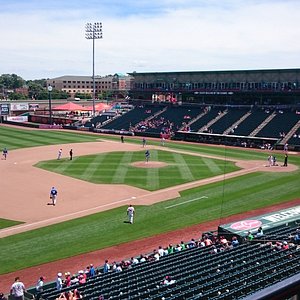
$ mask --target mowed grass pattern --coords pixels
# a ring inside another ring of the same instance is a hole
[[[24,130],[0,126],[0,149],[6,147],[9,151],[14,149],[32,147],[57,144],[62,144],[80,142],[90,142],[99,139],[99,136],[89,135],[85,134],[65,132],[44,130]]]
[[[150,161],[155,161],[164,162],[169,165],[159,168],[142,168],[133,166],[132,162],[144,161],[144,151],[130,152],[115,152],[77,157],[72,161],[66,159],[40,162],[35,166],[51,171],[94,183],[125,184],[141,188],[152,191],[180,184],[223,174],[224,170],[224,165],[226,162],[226,172],[230,172],[240,169],[232,163],[217,159],[205,158],[197,156],[158,150],[150,150],[151,156]]]
[[[126,218],[126,207],[118,208],[31,231],[0,239],[0,274],[23,268],[107,247],[166,232],[243,212],[294,199],[299,196],[300,189],[299,180],[291,173],[282,174],[270,173],[252,173],[240,177],[220,182],[187,190],[181,193],[180,197],[148,206],[136,206],[137,215],[133,227],[123,222]],[[282,188],[281,184],[285,185],[286,189]],[[178,206],[172,205],[181,204]]]

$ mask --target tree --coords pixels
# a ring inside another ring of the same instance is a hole
[[[0,84],[2,87],[3,85],[5,89],[11,89],[13,90],[17,88],[23,87],[25,83],[25,80],[19,76],[15,74],[2,74],[0,77]]]
[[[39,83],[34,82],[36,81],[27,81],[28,89],[29,98],[34,99],[39,99],[39,95],[44,92],[45,88],[43,88],[43,86]]]
[[[27,99],[27,96],[21,93],[11,92],[13,93],[10,93],[8,97],[10,98],[8,99],[15,100],[20,100]]]

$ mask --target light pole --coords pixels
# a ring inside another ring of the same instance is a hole
[[[51,95],[52,89],[53,89],[51,85],[49,85],[47,89],[48,89],[48,93],[49,105],[49,115],[50,117],[49,122],[51,126],[52,124],[52,110]]]
[[[87,23],[85,27],[85,38],[88,39],[92,39],[93,41],[93,76],[92,74],[93,82],[93,116],[95,116],[95,99],[96,95],[95,80],[95,39],[100,39],[103,37],[102,34],[102,24],[101,22],[97,22],[95,23]]]

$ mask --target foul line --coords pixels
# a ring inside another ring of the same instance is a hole
[[[88,212],[92,211],[99,210],[99,208],[108,207],[117,204],[125,202],[136,199],[136,198],[137,197],[133,196],[125,199],[101,205],[76,212],[71,213],[64,215],[52,218],[39,221],[32,223],[22,224],[18,226],[14,226],[10,227],[0,230],[0,238],[2,233],[3,234],[4,234],[11,231],[17,231],[24,228],[31,227],[35,227],[36,225],[46,223],[46,224],[50,222],[55,221],[62,219],[64,220],[67,216],[67,220],[71,220],[69,219],[70,217],[79,216],[77,217],[83,216]]]
[[[187,200],[187,201],[176,204],[169,206],[165,207],[165,209],[171,208],[174,207],[185,204],[191,202],[205,198],[209,198],[206,196],[202,196],[202,197],[189,200]]]

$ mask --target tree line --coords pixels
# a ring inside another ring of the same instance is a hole
[[[48,99],[48,95],[46,79],[26,80],[19,76],[15,74],[2,74],[0,77],[0,99],[21,100],[23,99],[44,100]],[[54,89],[51,93],[51,97],[54,99],[65,99],[69,98],[69,94],[66,92]]]

